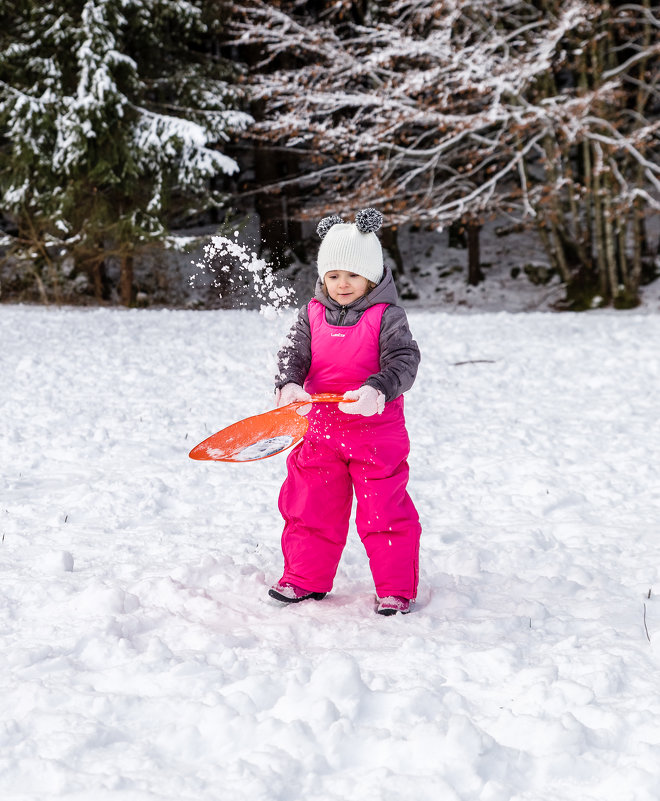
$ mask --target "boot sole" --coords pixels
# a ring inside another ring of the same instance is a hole
[[[286,603],[297,603],[302,601],[311,599],[316,600],[321,600],[325,597],[327,593],[314,592],[297,598],[291,598],[280,593],[273,589],[269,589],[268,594],[269,596],[279,601]]]
[[[376,614],[387,616],[391,616],[399,613],[403,615],[409,614],[412,610],[411,609],[405,610],[384,609],[382,610],[376,610]]]
[[[388,608],[378,609],[376,605],[375,610],[376,614],[387,616],[391,616],[399,613],[403,615],[408,614],[412,612],[412,604],[409,608],[404,610],[400,609]]]

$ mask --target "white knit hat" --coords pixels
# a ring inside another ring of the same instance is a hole
[[[318,255],[318,272],[322,281],[326,273],[332,270],[346,270],[360,275],[376,284],[381,280],[383,273],[383,255],[380,243],[375,233],[382,225],[382,215],[375,209],[370,208],[357,213],[354,224],[345,223],[338,215],[322,219],[317,227],[317,232],[322,239]]]

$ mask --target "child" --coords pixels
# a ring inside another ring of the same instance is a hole
[[[391,271],[383,265],[383,253],[375,232],[381,227],[382,215],[373,208],[358,212],[354,224],[346,224],[337,215],[323,219],[316,228],[322,240],[318,256],[318,279],[314,298],[301,311],[278,358],[280,374],[276,382],[277,406],[310,398],[310,393],[338,392],[349,402],[316,404],[302,409],[308,411],[309,427],[302,442],[288,455],[288,474],[280,492],[279,507],[285,523],[282,539],[284,570],[281,580],[268,591],[270,596],[286,603],[323,598],[330,590],[347,537],[353,492],[357,498],[356,528],[368,554],[376,591],[376,612],[383,615],[409,612],[417,592],[420,525],[416,510],[407,492],[409,440],[405,426],[402,395],[414,382],[420,358],[419,350],[410,332],[404,310],[400,307]]]

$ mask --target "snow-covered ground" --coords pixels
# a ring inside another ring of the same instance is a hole
[[[188,449],[217,429],[268,407],[274,354],[292,316],[269,318],[252,311],[191,312],[46,309],[0,307],[0,798],[9,800],[148,801],[657,801],[660,787],[660,512],[660,316],[633,313],[452,315],[413,309],[409,320],[424,355],[418,381],[407,397],[413,494],[423,521],[420,597],[414,614],[385,618],[373,614],[371,580],[362,547],[353,531],[333,592],[323,601],[283,607],[267,597],[267,588],[280,574],[278,490],[285,473],[285,457],[241,465],[189,461]]]

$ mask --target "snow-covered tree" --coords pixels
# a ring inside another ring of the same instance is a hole
[[[253,134],[299,155],[302,173],[274,184],[280,190],[295,182],[318,196],[317,208],[306,205],[311,214],[365,202],[383,207],[392,221],[426,221],[440,227],[456,222],[474,230],[489,216],[502,215],[536,226],[550,259],[571,292],[600,296],[624,305],[635,303],[641,278],[644,214],[660,208],[658,45],[660,18],[651,1],[594,3],[587,0],[346,0],[309,3],[246,0],[234,3],[236,44],[262,48],[251,81],[266,110]]]
[[[231,131],[242,131],[251,119],[239,110],[232,72],[218,53],[218,35],[226,16],[223,3],[212,0],[56,0],[52,3],[3,3],[0,13],[0,212],[13,222],[16,246],[28,249],[49,263],[54,244],[73,254],[78,265],[94,277],[100,295],[105,260],[112,254],[121,261],[121,302],[131,303],[133,254],[143,243],[164,238],[171,220],[183,220],[225,202],[217,178],[237,172],[237,164],[219,149]]]

